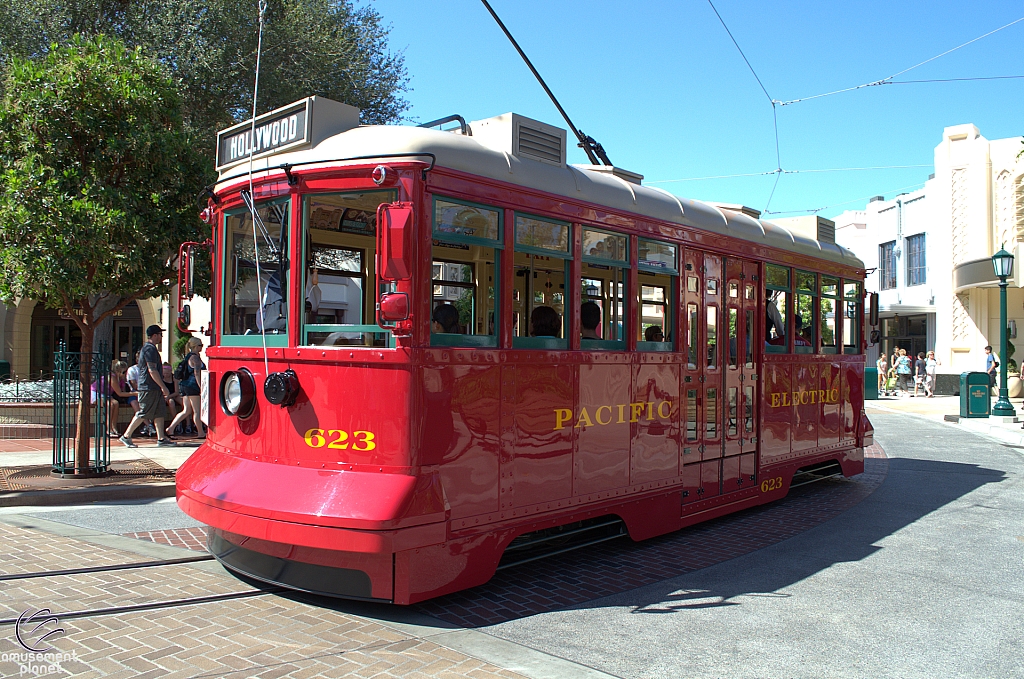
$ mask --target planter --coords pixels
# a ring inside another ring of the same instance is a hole
[[[1007,382],[1008,394],[1009,398],[1016,398],[1021,396],[1022,392],[1024,392],[1024,384],[1019,376],[1008,376]]]

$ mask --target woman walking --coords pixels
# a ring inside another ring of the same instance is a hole
[[[173,432],[177,425],[187,420],[191,414],[198,438],[205,438],[205,433],[200,417],[200,380],[201,372],[207,368],[198,355],[203,346],[202,340],[193,336],[186,345],[186,354],[182,360],[184,364],[183,372],[185,376],[180,380],[179,387],[183,400],[183,409],[170,424],[168,430]]]

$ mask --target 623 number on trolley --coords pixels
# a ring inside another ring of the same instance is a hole
[[[312,428],[305,432],[304,441],[307,446],[314,448],[326,447],[332,449],[346,450],[350,448],[356,451],[370,451],[376,448],[375,435],[370,431],[359,431],[349,432],[344,430]]]

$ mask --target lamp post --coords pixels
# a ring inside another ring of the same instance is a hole
[[[999,278],[1000,294],[1000,362],[999,369],[1000,385],[998,399],[993,408],[992,416],[1014,417],[1015,413],[1012,405],[1008,400],[1007,377],[1007,324],[1006,320],[1007,310],[1007,284],[1006,280],[1012,273],[1014,256],[1002,249],[991,257],[995,275]]]

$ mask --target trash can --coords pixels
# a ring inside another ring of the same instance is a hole
[[[988,373],[982,372],[966,372],[960,374],[960,417],[971,418],[990,417],[990,379]]]
[[[865,367],[865,383],[864,396],[865,400],[878,400],[878,371],[876,367]]]

